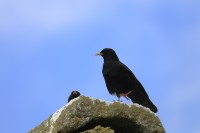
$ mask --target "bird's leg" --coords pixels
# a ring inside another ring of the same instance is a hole
[[[120,100],[121,95],[117,95],[118,99],[117,101],[121,101]]]
[[[122,96],[128,100],[128,97],[124,94],[120,94],[120,96]]]
[[[122,96],[126,98],[128,101],[128,97],[127,96],[133,91],[128,91],[130,92],[123,94],[125,93],[120,94],[120,96]]]

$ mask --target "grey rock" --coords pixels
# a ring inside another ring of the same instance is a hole
[[[85,96],[81,96],[74,99],[57,111],[46,120],[36,127],[28,133],[78,133],[82,132],[89,133],[104,133],[101,131],[105,129],[105,133],[111,133],[113,131],[116,133],[166,133],[158,117],[152,112],[147,108],[141,106],[137,104],[127,104],[120,102],[108,102],[98,99],[93,99]],[[102,130],[98,132],[99,125]]]
[[[113,129],[110,129],[110,127],[103,127],[99,125],[97,126],[93,129],[82,132],[80,133],[115,133]]]

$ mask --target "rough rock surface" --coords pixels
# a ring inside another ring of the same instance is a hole
[[[29,132],[32,133],[78,133],[82,132],[87,133],[97,133],[95,132],[102,133],[112,133],[113,131],[116,133],[166,133],[158,117],[152,112],[148,109],[137,104],[127,104],[119,102],[112,102],[114,103],[104,101],[99,99],[93,99],[85,96],[81,96],[72,100],[67,104],[57,111],[46,120],[36,127]]]
[[[97,126],[93,129],[82,132],[80,133],[115,133],[113,129],[111,129],[108,127],[103,127],[99,125]]]

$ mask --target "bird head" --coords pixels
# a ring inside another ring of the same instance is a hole
[[[100,52],[96,53],[97,56],[101,56],[105,59],[104,60],[114,59],[112,60],[118,60],[119,62],[119,59],[117,55],[113,49],[109,48],[106,48],[104,49]]]
[[[77,91],[72,91],[72,94],[75,95],[79,95],[81,94]]]

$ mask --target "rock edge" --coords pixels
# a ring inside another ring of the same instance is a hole
[[[100,126],[105,127],[103,128],[109,127],[110,131],[114,131],[116,133],[166,133],[158,117],[152,112],[147,108],[144,107],[137,104],[127,104],[119,102],[108,102],[98,99],[94,99],[89,97],[81,96],[74,99],[57,111],[46,120],[36,127],[28,133],[78,133],[86,131],[94,128]]]

